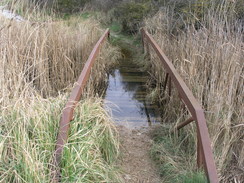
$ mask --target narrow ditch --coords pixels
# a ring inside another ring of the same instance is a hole
[[[141,70],[139,65],[134,62],[135,56],[139,53],[133,53],[139,49],[133,49],[133,45],[129,43],[123,42],[123,47],[121,47],[121,51],[123,56],[119,61],[117,66],[109,75],[108,86],[104,95],[104,107],[109,110],[111,110],[112,117],[116,124],[125,126],[129,128],[147,127],[160,122],[161,120],[159,111],[158,106],[150,101],[147,96],[146,83],[149,77],[147,72]]]
[[[161,122],[161,119],[158,106],[150,101],[147,96],[147,91],[146,84],[149,76],[147,72],[142,70],[135,62],[138,57],[140,50],[126,40],[121,40],[123,41],[117,45],[121,46],[121,51],[123,56],[114,70],[109,75],[108,86],[104,95],[104,107],[110,112],[112,117],[116,124],[120,136],[121,152],[121,156],[118,163],[122,172],[122,176],[123,182],[130,183],[157,183],[161,182],[157,167],[150,157],[150,152],[153,141],[151,139],[149,133],[150,127]]]

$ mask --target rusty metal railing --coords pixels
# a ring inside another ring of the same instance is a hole
[[[52,173],[52,182],[59,182],[60,180],[60,170],[59,166],[61,161],[62,154],[64,147],[65,144],[67,140],[68,136],[70,121],[72,121],[76,105],[81,98],[82,94],[90,75],[92,66],[93,66],[96,59],[99,54],[101,46],[106,39],[110,34],[109,29],[107,29],[98,41],[92,51],[81,73],[77,82],[76,82],[74,87],[70,95],[69,99],[64,108],[62,114],[59,126],[58,136],[57,137],[56,148],[54,153],[53,168],[54,166]]]
[[[171,92],[171,83],[172,81],[177,90],[181,99],[188,109],[192,116],[192,117],[187,120],[176,127],[178,130],[188,124],[195,120],[197,128],[197,164],[199,169],[203,167],[208,178],[211,183],[217,183],[219,182],[216,168],[212,152],[210,140],[204,112],[202,108],[195,98],[192,93],[189,89],[172,64],[152,37],[145,29],[141,29],[142,39],[144,48],[149,52],[149,44],[156,53],[164,67],[166,71],[166,77],[164,87],[165,90],[168,80],[169,88],[169,95]]]

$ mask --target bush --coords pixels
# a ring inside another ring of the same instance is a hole
[[[140,26],[143,19],[149,12],[150,10],[150,4],[148,3],[140,3],[132,2],[128,2],[120,5],[116,8],[115,15],[119,20],[122,24],[122,30],[125,32],[130,33],[134,33],[138,31],[138,27]]]
[[[244,1],[242,0],[238,0],[236,3],[236,7],[235,8],[237,15],[237,17],[243,21],[244,24]]]
[[[118,6],[118,4],[122,1],[120,0],[92,0],[92,7],[95,9],[101,10],[106,12],[112,9],[117,6]]]
[[[81,10],[84,6],[87,3],[91,1],[89,0],[57,0],[57,2],[55,6],[56,7],[55,9],[59,12],[64,13],[68,13],[77,12]]]

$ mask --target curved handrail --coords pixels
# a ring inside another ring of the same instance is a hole
[[[55,170],[52,173],[52,181],[54,182],[58,182],[60,178],[60,172],[59,165],[61,161],[62,154],[64,147],[65,144],[68,138],[69,126],[70,122],[73,118],[74,110],[83,93],[83,91],[89,78],[91,71],[92,66],[93,66],[98,55],[102,44],[103,44],[105,40],[110,34],[109,29],[107,29],[98,41],[92,51],[86,63],[83,68],[78,80],[75,84],[74,88],[71,92],[69,99],[64,108],[62,114],[60,122],[55,151],[54,154],[54,158],[53,162]]]
[[[206,175],[211,183],[217,183],[219,182],[216,168],[212,152],[210,140],[204,112],[202,108],[195,98],[192,93],[178,73],[172,64],[152,37],[143,27],[141,30],[143,44],[148,50],[150,44],[158,56],[164,67],[166,71],[167,75],[174,84],[178,91],[180,97],[183,101],[185,105],[186,105],[192,116],[191,118],[182,124],[176,129],[179,129],[188,124],[192,121],[196,121],[197,127],[197,140],[198,138],[197,147],[197,163],[199,168],[203,166],[205,170]]]

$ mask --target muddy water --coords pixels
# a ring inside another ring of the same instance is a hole
[[[115,122],[120,125],[126,126],[130,128],[149,126],[153,124],[161,121],[158,106],[152,103],[147,99],[146,84],[148,74],[140,70],[139,66],[133,63],[133,57],[132,53],[125,49],[123,52],[124,57],[120,61],[117,67],[109,76],[108,86],[106,91],[104,95],[104,107],[111,112],[112,117]]]

